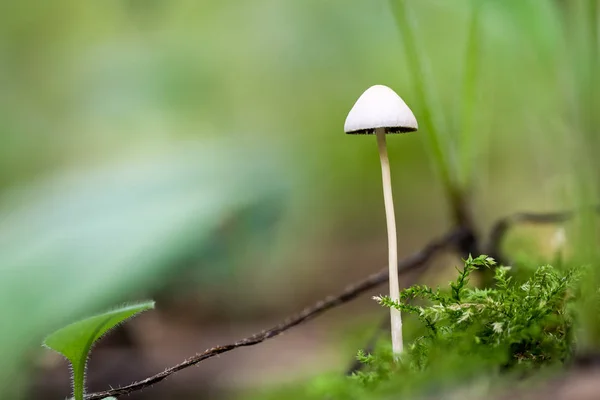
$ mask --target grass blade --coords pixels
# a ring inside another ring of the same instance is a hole
[[[420,119],[425,129],[435,165],[448,195],[454,198],[457,191],[455,173],[453,166],[453,149],[446,137],[442,136],[441,130],[444,125],[441,109],[437,102],[437,98],[434,90],[431,86],[433,80],[426,64],[425,56],[421,52],[416,39],[416,30],[414,20],[411,16],[404,0],[391,0],[391,6],[396,24],[400,32],[406,54],[406,58],[421,109]]]
[[[465,56],[462,98],[461,122],[458,152],[459,164],[458,178],[460,185],[464,188],[469,186],[472,179],[476,137],[474,133],[474,110],[476,102],[477,90],[476,91],[479,75],[480,28],[481,11],[483,2],[479,1],[474,1],[472,7],[471,18],[468,32],[467,47]]]

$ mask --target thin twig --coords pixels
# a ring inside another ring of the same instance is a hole
[[[363,280],[347,287],[339,295],[329,296],[269,329],[258,333],[231,344],[214,347],[187,359],[180,363],[157,374],[126,386],[101,392],[92,393],[85,396],[86,400],[94,400],[112,396],[122,396],[148,387],[159,382],[177,372],[220,354],[234,350],[241,347],[256,345],[276,336],[337,306],[349,302],[365,292],[378,286],[388,281],[388,269],[387,267]],[[439,251],[462,240],[467,233],[462,229],[458,228],[431,242],[419,251],[402,260],[398,264],[399,274],[404,274],[422,267]]]

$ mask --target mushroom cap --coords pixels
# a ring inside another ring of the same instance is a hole
[[[403,100],[394,91],[388,87],[383,85],[375,85],[366,90],[358,99],[349,113],[346,119],[344,127],[345,132],[349,134],[374,134],[376,128],[385,128],[385,133],[402,133],[416,131],[418,128],[418,123],[413,113]]]

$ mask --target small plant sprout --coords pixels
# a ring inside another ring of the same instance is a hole
[[[66,326],[54,332],[45,339],[43,345],[48,348],[53,350],[64,356],[71,364],[73,395],[74,400],[83,400],[85,395],[85,373],[88,356],[94,343],[98,340],[110,330],[129,319],[144,311],[154,308],[154,301],[147,301],[123,306],[101,314],[81,320]]]
[[[344,130],[348,134],[375,134],[377,139],[379,154],[381,163],[384,201],[386,216],[388,237],[390,298],[394,301],[399,301],[399,287],[397,267],[398,263],[397,248],[397,236],[391,184],[390,168],[386,145],[386,134],[412,132],[418,129],[417,121],[413,113],[401,98],[391,88],[381,85],[375,85],[366,90],[359,98],[349,113],[345,122]],[[392,345],[394,354],[400,354],[403,350],[401,311],[391,307],[391,323]]]

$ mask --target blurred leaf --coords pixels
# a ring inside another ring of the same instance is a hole
[[[24,349],[41,340],[41,334],[98,305],[126,299],[129,294],[158,287],[170,275],[171,267],[182,259],[211,250],[210,246],[217,229],[231,216],[256,204],[282,196],[283,182],[279,177],[280,167],[275,156],[264,157],[264,149],[255,149],[250,145],[222,140],[217,142],[185,143],[146,157],[139,156],[95,170],[64,173],[30,186],[16,189],[0,198],[0,318],[6,328],[0,330],[0,366],[3,370],[0,390],[11,385],[10,373],[15,371]]]
[[[126,320],[144,311],[154,308],[154,302],[150,301],[141,303],[124,306],[71,324],[49,335],[44,341],[45,346],[61,354],[70,361],[72,368],[73,390],[74,396],[76,400],[83,400],[85,388],[85,372],[88,356],[93,344],[109,331]]]

